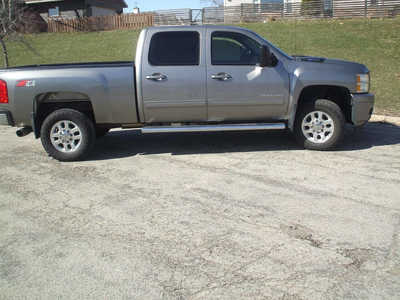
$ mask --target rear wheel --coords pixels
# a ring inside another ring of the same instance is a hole
[[[74,161],[83,159],[84,157],[88,155],[94,144],[96,135],[93,123],[86,115],[78,111],[71,109],[61,109],[52,113],[45,119],[41,128],[41,138],[42,144],[48,154],[52,157],[60,161]]]
[[[314,150],[328,150],[337,146],[343,138],[344,134],[345,118],[342,111],[338,105],[330,100],[320,99],[304,105],[300,110],[296,118],[294,131],[296,139],[300,145],[307,149]]]

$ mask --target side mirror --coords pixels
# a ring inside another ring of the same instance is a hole
[[[273,65],[273,60],[269,47],[264,45],[261,49],[260,61],[259,66],[262,67],[272,67]]]

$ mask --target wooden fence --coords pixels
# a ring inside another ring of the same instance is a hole
[[[153,14],[122,14],[120,15],[116,15],[93,17],[76,18],[72,19],[58,18],[48,18],[48,32],[68,32],[91,31],[117,30],[120,29],[140,29],[154,25]]]

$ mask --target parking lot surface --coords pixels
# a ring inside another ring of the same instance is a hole
[[[141,135],[133,131],[114,131],[104,138],[97,141],[95,151],[86,162],[61,163],[48,157],[34,137],[16,138],[14,128],[0,127],[0,298],[22,298],[111,299],[116,298],[151,299],[398,299],[400,292],[400,127],[372,122],[360,131],[347,130],[346,139],[340,149],[330,152],[313,152],[299,149],[288,133],[273,132]]]

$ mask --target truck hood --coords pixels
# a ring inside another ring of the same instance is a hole
[[[359,63],[343,60],[337,59],[332,59],[321,57],[309,56],[297,55],[296,55],[292,57],[296,60],[295,61],[301,64],[303,63],[307,64],[308,63],[314,63],[329,64],[343,67],[348,69],[349,70],[354,70],[355,72],[362,73],[367,73],[369,72],[368,68],[364,65]]]

